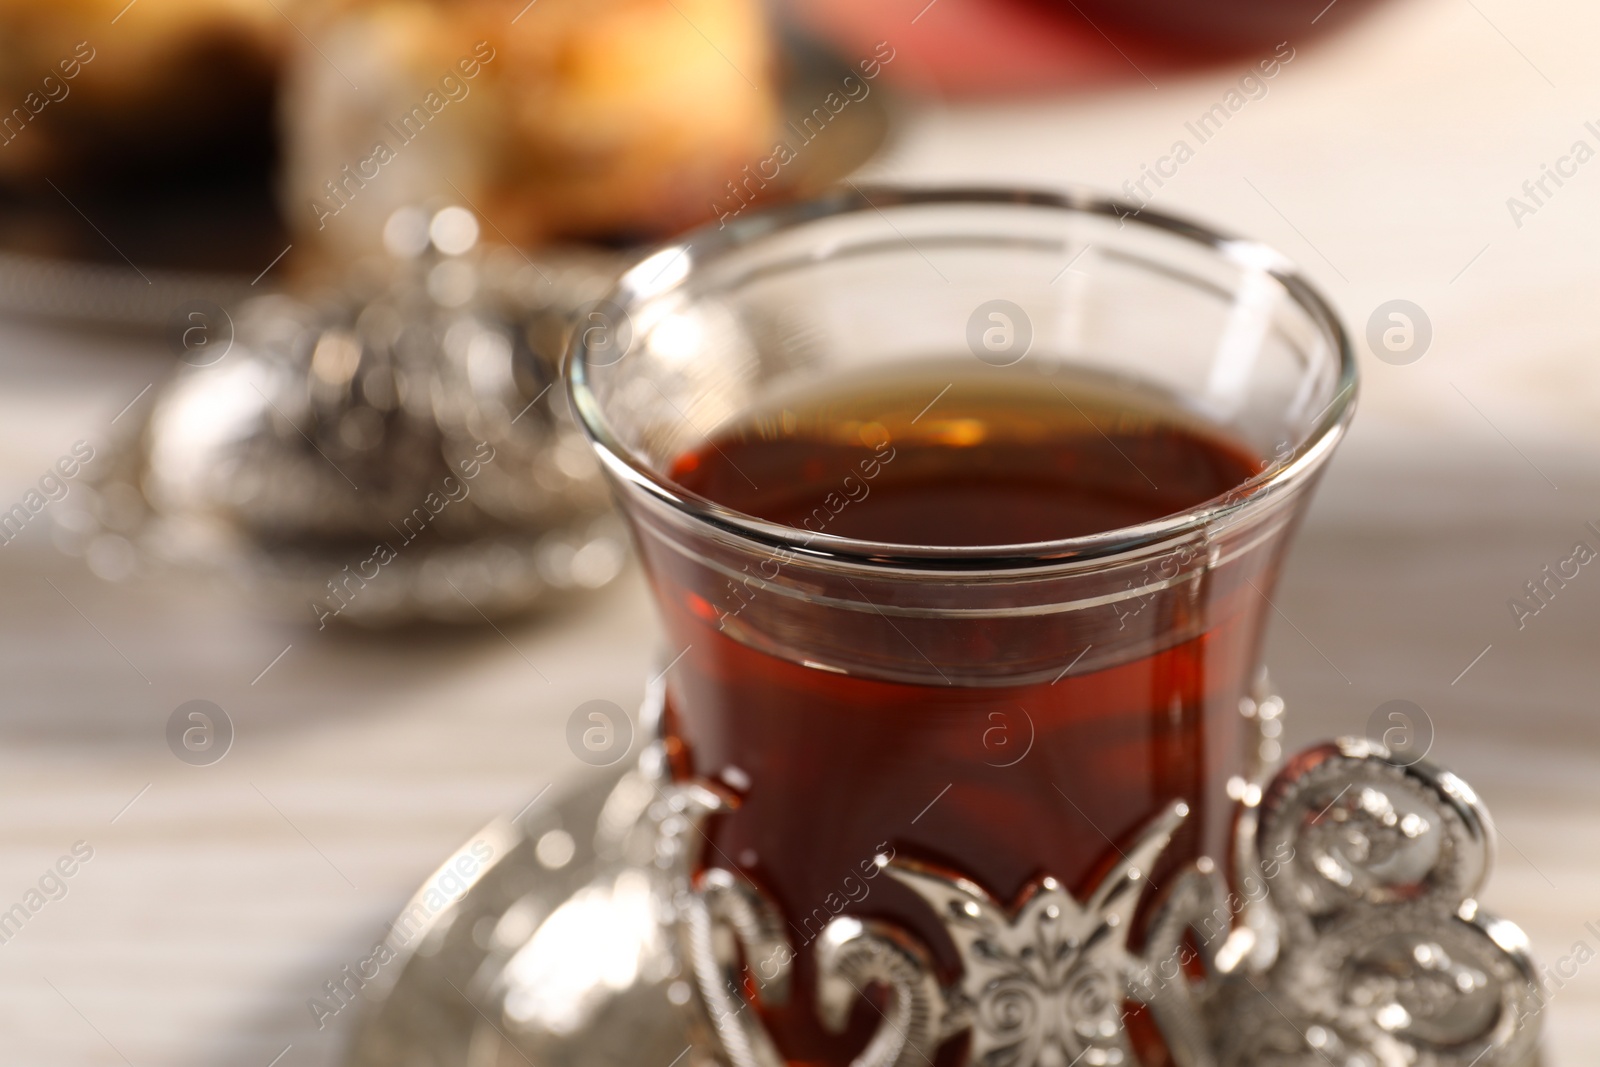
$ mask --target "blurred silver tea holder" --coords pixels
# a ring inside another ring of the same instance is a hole
[[[383,229],[386,256],[362,259],[341,270],[336,282],[295,295],[265,295],[227,309],[200,300],[178,306],[168,322],[168,342],[185,366],[161,388],[145,419],[57,519],[57,542],[103,578],[119,580],[170,567],[198,570],[238,584],[264,608],[315,625],[474,621],[515,613],[609,583],[626,562],[626,534],[612,513],[591,452],[566,413],[558,366],[569,329],[606,288],[615,270],[612,254],[596,249],[545,250],[537,256],[480,241],[477,218],[462,206],[442,204],[396,210]]]

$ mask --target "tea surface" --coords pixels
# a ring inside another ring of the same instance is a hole
[[[1244,446],[1154,393],[1066,375],[1047,376],[1011,368],[984,373],[932,362],[914,370],[844,379],[745,417],[673,463],[668,474],[678,484],[729,508],[803,530],[879,542],[949,546],[1010,545],[1094,534],[1182,512],[1245,481],[1262,465]]]

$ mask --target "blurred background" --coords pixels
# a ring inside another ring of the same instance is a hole
[[[1091,186],[1266,240],[1297,260],[1345,315],[1364,371],[1362,410],[1315,503],[1280,587],[1267,659],[1289,707],[1289,744],[1385,729],[1381,705],[1409,700],[1438,760],[1472,781],[1497,817],[1498,868],[1485,902],[1525,926],[1551,978],[1547,1061],[1584,1063],[1600,1038],[1599,728],[1593,710],[1600,576],[1577,546],[1600,551],[1600,323],[1590,311],[1600,274],[1600,77],[1589,53],[1600,11],[1575,1],[935,0],[762,4],[749,0],[74,0],[47,5],[2,0],[0,10],[0,817],[0,911],[21,902],[30,917],[0,932],[0,1063],[320,1065],[338,1063],[354,1012],[318,1019],[306,1002],[370,947],[419,880],[480,826],[592,774],[564,740],[571,712],[594,699],[633,709],[663,657],[650,604],[556,385],[562,341],[618,270],[654,240],[851,179]],[[416,545],[383,560],[373,541]]]

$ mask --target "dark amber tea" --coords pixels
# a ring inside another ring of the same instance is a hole
[[[952,592],[950,612],[899,602],[892,585],[825,568],[789,581],[806,548],[776,547],[752,566],[692,560],[645,535],[641,542],[679,660],[669,676],[668,738],[678,775],[712,778],[741,799],[737,809],[710,822],[706,862],[742,871],[778,904],[797,955],[792,994],[784,1005],[756,999],[778,1047],[792,1063],[845,1063],[881,1020],[862,999],[845,1034],[831,1035],[817,1023],[813,942],[833,915],[892,919],[932,946],[947,974],[959,964],[925,906],[871,863],[881,853],[961,872],[1008,906],[1035,880],[1051,874],[1080,897],[1162,804],[1182,798],[1192,811],[1162,868],[1202,855],[1225,856],[1233,809],[1225,781],[1242,766],[1239,700],[1256,659],[1279,539],[1257,539],[1225,557],[1195,539],[1151,548],[1142,561],[1108,570],[1096,590],[1096,563],[1058,562],[1075,586],[1065,602],[1035,575],[1022,582],[991,574],[982,599]],[[962,563],[894,562],[895,546],[1019,546],[1124,530],[1194,508],[1237,487],[1264,468],[1261,454],[1161,393],[1077,372],[985,367],[972,360],[903,364],[833,381],[741,416],[669,465],[677,486],[741,513],[795,529],[806,546],[825,552],[830,536],[875,543],[890,567],[949,566],[963,583]]]
[[[1047,376],[1023,368],[975,370],[970,359],[958,364],[936,362],[843,379],[741,420],[671,465],[672,481],[732,509],[812,532],[903,545],[996,546],[1058,540],[1113,530],[1186,510],[1241,483],[1262,469],[1260,456],[1159,395],[1129,385],[1064,373]]]

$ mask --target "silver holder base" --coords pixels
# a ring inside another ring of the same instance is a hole
[[[1464,781],[1423,761],[1404,762],[1373,741],[1346,739],[1301,751],[1270,778],[1283,703],[1263,690],[1240,707],[1254,729],[1251,775],[1233,783],[1240,803],[1234,857],[1198,860],[1156,890],[1145,877],[1188,812],[1179,802],[1157,816],[1083,902],[1046,877],[1013,904],[996,900],[957,872],[881,857],[880,872],[914,889],[940,919],[962,962],[962,974],[941,986],[928,948],[904,929],[839,913],[815,942],[821,1024],[841,1030],[866,988],[881,987],[883,1023],[851,1067],[907,1067],[935,1062],[947,1041],[966,1039],[965,1062],[995,1067],[1137,1064],[1122,1017],[1126,1003],[1144,1004],[1177,1067],[1320,1064],[1326,1067],[1521,1067],[1536,1062],[1543,1000],[1522,930],[1479,909],[1475,898],[1491,867],[1492,828],[1483,805]],[[734,873],[700,866],[701,822],[733,801],[708,782],[672,782],[655,743],[630,768],[593,780],[552,805],[536,804],[519,820],[493,822],[434,873],[392,926],[371,974],[329,991],[330,1001],[365,1000],[348,1061],[350,1067],[602,1067],[639,1064],[780,1067],[785,1063],[748,998],[775,1005],[788,996],[790,951],[780,916],[758,887]],[[654,722],[657,692],[643,715]]]

